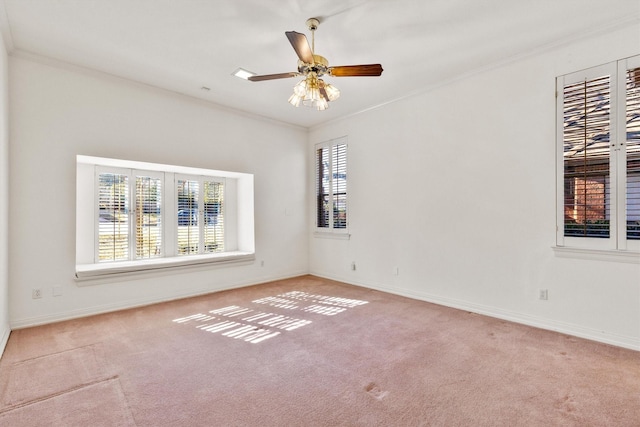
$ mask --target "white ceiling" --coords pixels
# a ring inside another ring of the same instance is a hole
[[[0,24],[9,50],[40,55],[163,88],[243,111],[302,126],[309,127],[374,107],[507,60],[559,43],[618,26],[629,25],[640,21],[640,0],[261,0],[0,0]],[[334,65],[381,63],[384,69],[382,77],[327,77],[342,92],[341,98],[324,111],[292,106],[286,102],[298,78],[249,83],[231,75],[239,67],[261,74],[296,71],[297,58],[284,33],[293,30],[310,35],[304,21],[316,16],[322,21],[316,33],[316,53],[324,56]]]

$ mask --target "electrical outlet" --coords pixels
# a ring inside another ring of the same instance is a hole
[[[548,290],[546,289],[540,289],[539,292],[539,299],[542,300],[548,300]]]
[[[32,298],[35,299],[42,298],[42,290],[40,289],[32,289]]]
[[[352,271],[356,271],[356,265],[355,261],[351,263],[351,269]]]

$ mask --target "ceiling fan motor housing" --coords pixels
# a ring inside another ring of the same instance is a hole
[[[314,61],[311,65],[300,60],[298,62],[298,72],[304,75],[306,75],[311,72],[317,73],[317,76],[321,76],[329,73],[329,63],[327,59],[322,56],[313,54]]]

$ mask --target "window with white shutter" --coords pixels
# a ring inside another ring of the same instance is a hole
[[[163,231],[164,227],[162,215],[163,199],[163,178],[161,174],[153,173],[149,171],[145,172],[135,172],[135,242],[136,254],[135,259],[145,259],[161,257],[163,254]]]
[[[115,168],[98,167],[96,170],[98,187],[97,192],[97,234],[96,257],[97,262],[122,261],[162,257],[163,247],[162,197],[163,175],[157,172]]]
[[[205,180],[203,184],[203,203],[204,211],[203,230],[204,236],[203,240],[204,244],[203,251],[207,253],[224,252],[225,248],[224,239],[225,235],[224,230],[224,182],[211,180]]]
[[[224,180],[220,178],[208,177],[177,177],[177,184],[177,247],[178,255],[223,252],[225,247],[224,242]]]
[[[347,210],[347,149],[346,138],[342,138],[325,143],[319,144],[316,147],[315,163],[316,167],[315,173],[316,179],[316,228],[320,231],[346,232],[348,223]]]
[[[627,224],[626,237],[630,240],[640,240],[640,64],[626,71],[626,117],[625,121],[626,131],[626,219]]]
[[[557,81],[558,111],[558,186],[557,245],[590,249],[619,250],[640,250],[640,57],[635,57],[559,77]]]
[[[177,186],[178,209],[177,214],[177,234],[178,254],[182,255],[187,254],[195,254],[199,253],[200,245],[200,236],[199,227],[200,225],[198,208],[200,195],[200,186],[198,180],[188,179],[177,179]]]
[[[97,231],[98,235],[97,244],[97,262],[129,260],[129,249],[131,245],[130,238],[129,215],[129,173],[105,172],[98,172],[98,206]]]

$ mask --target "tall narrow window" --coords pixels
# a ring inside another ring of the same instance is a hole
[[[558,245],[597,249],[640,250],[640,57],[634,57],[567,75],[558,78],[558,139],[559,143],[558,188]]]
[[[344,138],[316,146],[316,155],[315,159],[316,169],[316,226],[320,229],[328,230],[346,231],[348,222],[347,215],[347,147]]]
[[[610,174],[609,170],[610,144],[610,127],[611,84],[609,76],[605,75],[564,86],[564,131],[563,135],[564,149],[564,198],[565,236],[609,237],[610,220]]]

